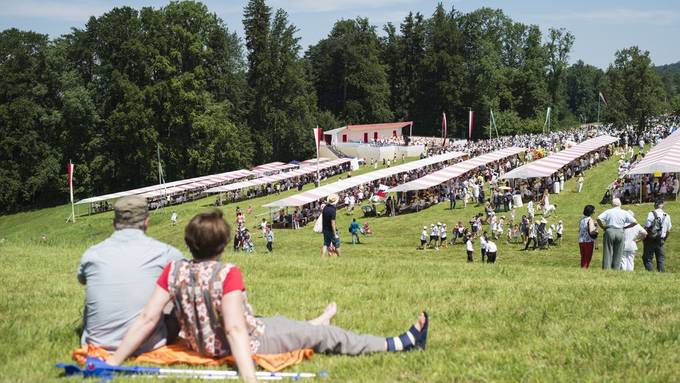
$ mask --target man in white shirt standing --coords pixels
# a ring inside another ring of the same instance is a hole
[[[645,267],[648,271],[653,271],[653,257],[656,257],[657,269],[660,272],[665,272],[665,250],[664,246],[667,239],[668,235],[672,228],[671,217],[663,211],[663,200],[657,200],[655,203],[655,210],[648,213],[647,219],[645,227],[648,234],[643,243],[643,260]]]
[[[493,241],[489,240],[488,240],[486,244],[486,248],[487,262],[490,263],[495,263],[497,255],[497,246]]]
[[[612,201],[612,207],[600,214],[597,219],[598,224],[605,230],[604,235],[603,258],[603,269],[621,269],[621,261],[623,254],[625,237],[624,234],[624,229],[634,227],[637,223],[634,217],[627,211],[621,209],[621,200],[615,197]]]

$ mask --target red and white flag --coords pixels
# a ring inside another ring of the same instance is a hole
[[[317,153],[317,158],[319,153],[320,143],[323,138],[323,129],[318,127],[314,128],[313,127],[313,132],[315,140],[316,149]]]
[[[602,92],[600,90],[599,95],[599,99],[603,102],[605,106],[607,106],[607,102]]]
[[[443,143],[443,147],[446,143],[447,133],[447,121],[445,112],[442,112],[442,125]]]
[[[473,127],[474,113],[471,109],[469,112],[469,119],[468,136],[468,140],[471,140],[472,136]]]
[[[73,178],[74,166],[70,159],[67,167],[68,173],[68,181],[70,196],[70,200],[72,204],[73,202]]]

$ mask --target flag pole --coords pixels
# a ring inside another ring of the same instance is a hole
[[[599,94],[598,95],[598,100],[597,117],[597,124],[599,127],[600,123],[600,106],[601,98]]]
[[[489,136],[489,139],[491,139],[492,130],[492,126],[493,116],[493,112],[491,108],[490,110],[490,115],[489,128],[488,132]]]
[[[318,125],[317,126],[317,127],[314,133],[315,133],[316,155],[316,174],[317,178],[316,187],[320,187],[320,181],[319,160],[320,143],[321,139],[319,132],[320,133]]]

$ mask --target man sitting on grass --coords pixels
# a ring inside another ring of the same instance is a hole
[[[114,351],[120,344],[126,332],[142,311],[155,287],[155,282],[169,262],[183,259],[182,253],[173,247],[146,236],[149,220],[146,198],[138,196],[120,198],[114,205],[114,233],[102,242],[91,247],[83,254],[78,268],[77,277],[80,283],[86,285],[86,294],[83,321],[82,345],[93,344]],[[146,341],[139,346],[138,352],[145,352],[165,345],[168,335],[165,322],[161,320]]]

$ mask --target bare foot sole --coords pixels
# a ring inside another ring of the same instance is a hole
[[[329,325],[332,319],[337,313],[337,305],[335,302],[331,302],[325,309],[323,313],[318,317],[312,320],[308,321],[311,325]]]

